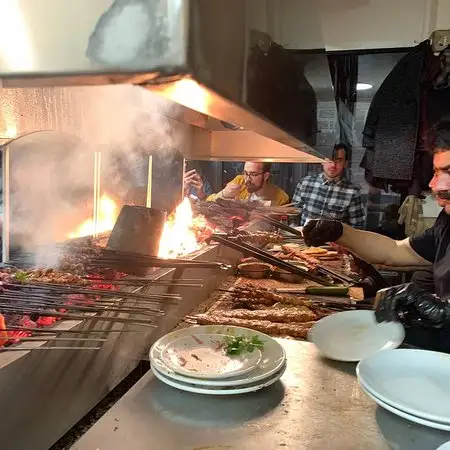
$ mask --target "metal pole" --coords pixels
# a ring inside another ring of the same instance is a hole
[[[147,188],[146,203],[146,207],[151,208],[152,206],[152,182],[153,166],[153,162],[152,155],[149,155],[148,160],[148,177]]]
[[[184,181],[186,170],[186,158],[183,157],[182,170],[182,174],[181,193],[181,198],[180,203],[184,201],[185,192],[184,189]]]
[[[3,147],[2,152],[2,177],[3,199],[3,216],[2,239],[2,259],[3,263],[9,262],[10,258],[10,149],[8,145]]]
[[[95,239],[98,235],[99,205],[100,200],[101,178],[101,152],[94,152],[94,180],[93,193],[94,197],[93,208],[93,215],[94,225],[93,236]]]

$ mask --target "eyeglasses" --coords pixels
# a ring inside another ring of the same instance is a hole
[[[242,174],[245,177],[243,178],[247,178],[252,179],[257,177],[265,173],[266,172],[249,172],[243,171]]]

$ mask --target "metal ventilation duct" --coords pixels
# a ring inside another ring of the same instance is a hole
[[[303,162],[319,162],[323,158],[312,149],[317,130],[310,118],[316,114],[314,89],[307,83],[299,87],[295,75],[296,67],[290,53],[271,39],[274,29],[268,14],[285,0],[114,0],[79,0],[72,2],[57,0],[12,0],[0,3],[0,12],[3,22],[0,38],[0,75],[4,88],[39,88],[30,91],[50,108],[64,108],[72,121],[79,121],[72,112],[78,108],[65,100],[81,91],[81,86],[130,83],[146,88],[183,107],[177,110],[176,119],[202,129],[195,131],[194,141],[209,142],[210,150],[191,148],[191,156],[206,159],[266,159]],[[7,134],[20,128],[17,123],[1,124]],[[315,4],[309,0],[300,0],[297,7],[313,9]],[[20,107],[9,115],[20,121]],[[44,130],[48,125],[43,118],[36,126]],[[4,110],[10,108],[4,101],[5,93],[0,92]],[[308,23],[309,27],[320,28],[320,24]],[[314,14],[307,14],[310,22]],[[69,89],[61,86],[78,86]]]

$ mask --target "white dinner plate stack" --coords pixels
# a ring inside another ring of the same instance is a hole
[[[369,357],[360,362],[357,367],[357,375],[362,390],[380,406],[401,417],[419,424],[441,430],[450,431],[450,355],[422,350],[398,349],[380,352]]]
[[[159,380],[168,385],[181,390],[196,393],[214,395],[229,395],[253,392],[274,384],[283,374],[286,368],[286,357],[284,349],[276,340],[265,334],[245,328],[228,326],[213,326],[207,325],[182,329],[169,333],[155,342],[150,351],[150,362],[153,373]],[[261,348],[256,348],[251,352],[243,352],[236,356],[226,356],[224,343],[231,337],[241,337],[245,339],[255,339],[262,344]]]

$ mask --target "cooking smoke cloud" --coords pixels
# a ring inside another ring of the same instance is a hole
[[[150,154],[163,155],[168,169],[173,160],[175,150],[180,150],[186,141],[186,127],[181,123],[167,118],[175,118],[181,113],[178,106],[138,86],[125,85],[44,89],[37,95],[33,105],[23,105],[33,117],[23,117],[24,127],[55,130],[30,134],[10,143],[11,173],[11,228],[16,243],[28,251],[36,251],[36,247],[63,240],[69,231],[86,218],[86,208],[92,207],[94,172],[94,152],[101,152],[101,190],[123,201],[129,189],[146,186],[147,182],[147,162]],[[54,265],[53,252],[39,253],[40,264]]]

